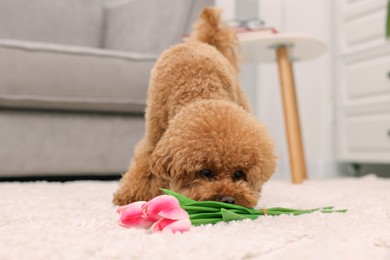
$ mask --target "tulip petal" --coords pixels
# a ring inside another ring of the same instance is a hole
[[[152,228],[152,232],[158,232],[166,230],[169,230],[173,232],[173,233],[178,232],[184,232],[189,230],[191,226],[191,221],[188,219],[174,220],[166,219],[162,219],[153,224]]]
[[[129,228],[140,228],[147,229],[151,227],[153,223],[144,219],[143,217],[122,218],[122,215],[118,222],[118,224],[124,227]]]
[[[146,202],[141,201],[139,202],[135,202],[119,208],[117,211],[121,215],[118,224],[125,227],[146,228],[149,228],[153,223],[149,221],[143,217],[143,211],[142,207]]]
[[[171,230],[173,232],[184,232],[189,230],[192,225],[190,220],[188,219],[180,219],[168,225],[164,228],[164,230],[167,229]]]
[[[175,208],[180,207],[179,201],[174,197],[169,195],[160,195],[151,200],[142,206],[142,207],[144,214],[145,219],[146,219],[153,222],[157,221],[162,218],[158,215],[160,211],[170,208]]]
[[[151,229],[153,233],[162,231],[167,225],[171,224],[177,220],[163,219],[161,219],[159,220],[152,225]]]
[[[188,219],[189,217],[188,213],[183,209],[179,207],[176,207],[172,208],[166,208],[161,210],[158,214],[158,216],[159,216],[166,219],[177,220],[184,219]]]
[[[136,202],[135,202],[122,206],[117,209],[117,213],[120,214],[122,214],[123,211],[128,208],[132,208],[136,210],[139,209],[141,209],[142,212],[142,206],[146,203],[148,202],[144,201],[138,201]]]

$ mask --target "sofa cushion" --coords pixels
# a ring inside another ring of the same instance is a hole
[[[142,116],[137,116],[77,113],[59,113],[55,112],[45,113],[30,111],[5,110],[0,113],[0,177],[26,176],[37,175],[75,175],[102,174],[106,175],[112,173],[117,174],[125,172],[133,152],[134,147],[144,133],[144,120]]]
[[[77,45],[101,47],[102,43],[103,11],[102,0],[0,0],[0,38],[46,42]]]
[[[130,51],[152,53],[158,54],[171,45],[180,41],[186,27],[188,18],[191,16],[192,4],[196,0],[172,0],[156,1],[134,0],[129,0],[125,1],[114,1],[106,3],[105,12],[105,25],[104,48],[110,49]]]
[[[149,73],[157,57],[153,55],[120,52],[84,47],[76,47],[39,43],[1,40],[0,45],[0,107],[60,109],[106,111],[114,111],[134,113],[143,113],[145,107]]]

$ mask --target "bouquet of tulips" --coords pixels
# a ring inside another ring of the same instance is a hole
[[[214,224],[223,221],[227,222],[232,220],[257,219],[259,216],[266,215],[276,216],[284,214],[297,215],[312,213],[318,211],[325,213],[340,212],[342,213],[347,210],[333,210],[332,206],[320,208],[304,210],[300,210],[277,207],[265,209],[261,209],[247,208],[242,206],[220,202],[212,201],[196,201],[174,192],[166,189],[161,189],[166,195],[156,197],[148,202],[142,201],[132,203],[118,208],[117,212],[121,215],[119,221],[120,226],[150,229],[154,232],[166,230],[170,230],[173,232],[181,232],[188,231],[192,225]]]

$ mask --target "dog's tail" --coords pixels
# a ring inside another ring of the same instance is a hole
[[[193,31],[190,38],[192,40],[204,42],[214,46],[224,55],[237,71],[239,70],[239,66],[238,51],[239,45],[237,37],[236,31],[221,20],[221,16],[222,10],[217,8],[209,7],[204,9],[201,13],[198,21],[194,25]]]

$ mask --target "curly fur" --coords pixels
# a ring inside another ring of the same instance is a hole
[[[238,44],[234,30],[230,29],[220,21],[220,10],[213,8],[207,8],[202,12],[189,42],[176,45],[165,51],[161,56],[153,69],[148,94],[148,105],[146,111],[146,131],[144,137],[136,147],[135,154],[128,170],[121,179],[119,190],[114,195],[114,204],[121,205],[140,200],[148,200],[160,194],[159,188],[169,188],[196,200],[219,200],[227,196],[234,198],[235,203],[252,208],[257,203],[262,184],[269,179],[275,170],[276,160],[273,143],[264,126],[249,113],[249,105],[239,85],[237,77],[238,67],[237,52]],[[214,175],[209,178],[199,174],[202,169],[210,170]],[[245,176],[236,180],[233,173],[237,170],[243,171]]]

